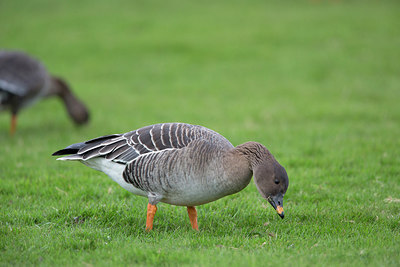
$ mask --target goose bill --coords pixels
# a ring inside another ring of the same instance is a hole
[[[278,195],[273,197],[268,197],[267,199],[268,201],[277,212],[279,216],[283,219],[284,217],[284,210],[282,206],[283,205],[279,205],[276,203],[280,203],[279,204],[283,202],[283,197],[282,195]]]

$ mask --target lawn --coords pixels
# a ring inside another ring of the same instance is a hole
[[[85,127],[76,127],[68,119],[60,101],[50,98],[20,113],[16,136],[9,137],[9,113],[0,113],[0,266],[28,265],[109,266],[143,265],[171,266],[182,265],[209,266],[308,266],[312,265],[371,266],[398,266],[400,262],[400,13],[399,1],[186,1],[99,1],[1,0],[0,5],[0,47],[25,51],[42,60],[51,72],[67,79],[76,93],[91,109],[91,123]],[[253,182],[242,192],[199,207],[199,233],[191,229],[185,208],[159,203],[152,233],[144,232],[147,201],[124,190],[105,175],[75,162],[57,162],[51,153],[70,144],[107,134],[124,132],[154,123],[176,121],[203,125],[224,135],[235,145],[251,140],[263,143],[286,169],[291,182],[284,200],[285,220],[281,219],[259,194]]]

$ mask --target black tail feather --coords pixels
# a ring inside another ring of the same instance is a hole
[[[66,155],[71,154],[76,154],[79,150],[81,148],[85,145],[85,142],[81,142],[83,143],[79,143],[73,144],[63,149],[57,151],[52,154],[52,156]]]

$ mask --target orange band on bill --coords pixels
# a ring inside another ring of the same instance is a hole
[[[282,214],[284,211],[282,206],[277,206],[276,211],[279,213],[277,214]]]

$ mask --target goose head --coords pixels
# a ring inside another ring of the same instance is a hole
[[[288,176],[285,169],[272,157],[272,158],[267,159],[256,166],[253,171],[254,179],[257,188],[262,197],[266,199],[272,206],[283,220],[284,216],[283,203],[283,198],[287,190],[289,183]]]
[[[50,91],[49,95],[58,95],[62,100],[67,110],[69,116],[75,123],[79,125],[86,124],[89,120],[89,112],[85,105],[74,95],[69,86],[63,79],[58,77],[52,76],[51,79],[51,84]]]
[[[273,156],[266,147],[259,143],[255,142],[247,142],[237,147],[237,150],[241,152],[247,159],[249,163],[250,169],[253,173],[254,180],[257,188],[262,197],[268,201],[277,212],[282,219],[284,218],[283,202],[283,198],[287,190],[289,184],[289,180],[286,171]]]

